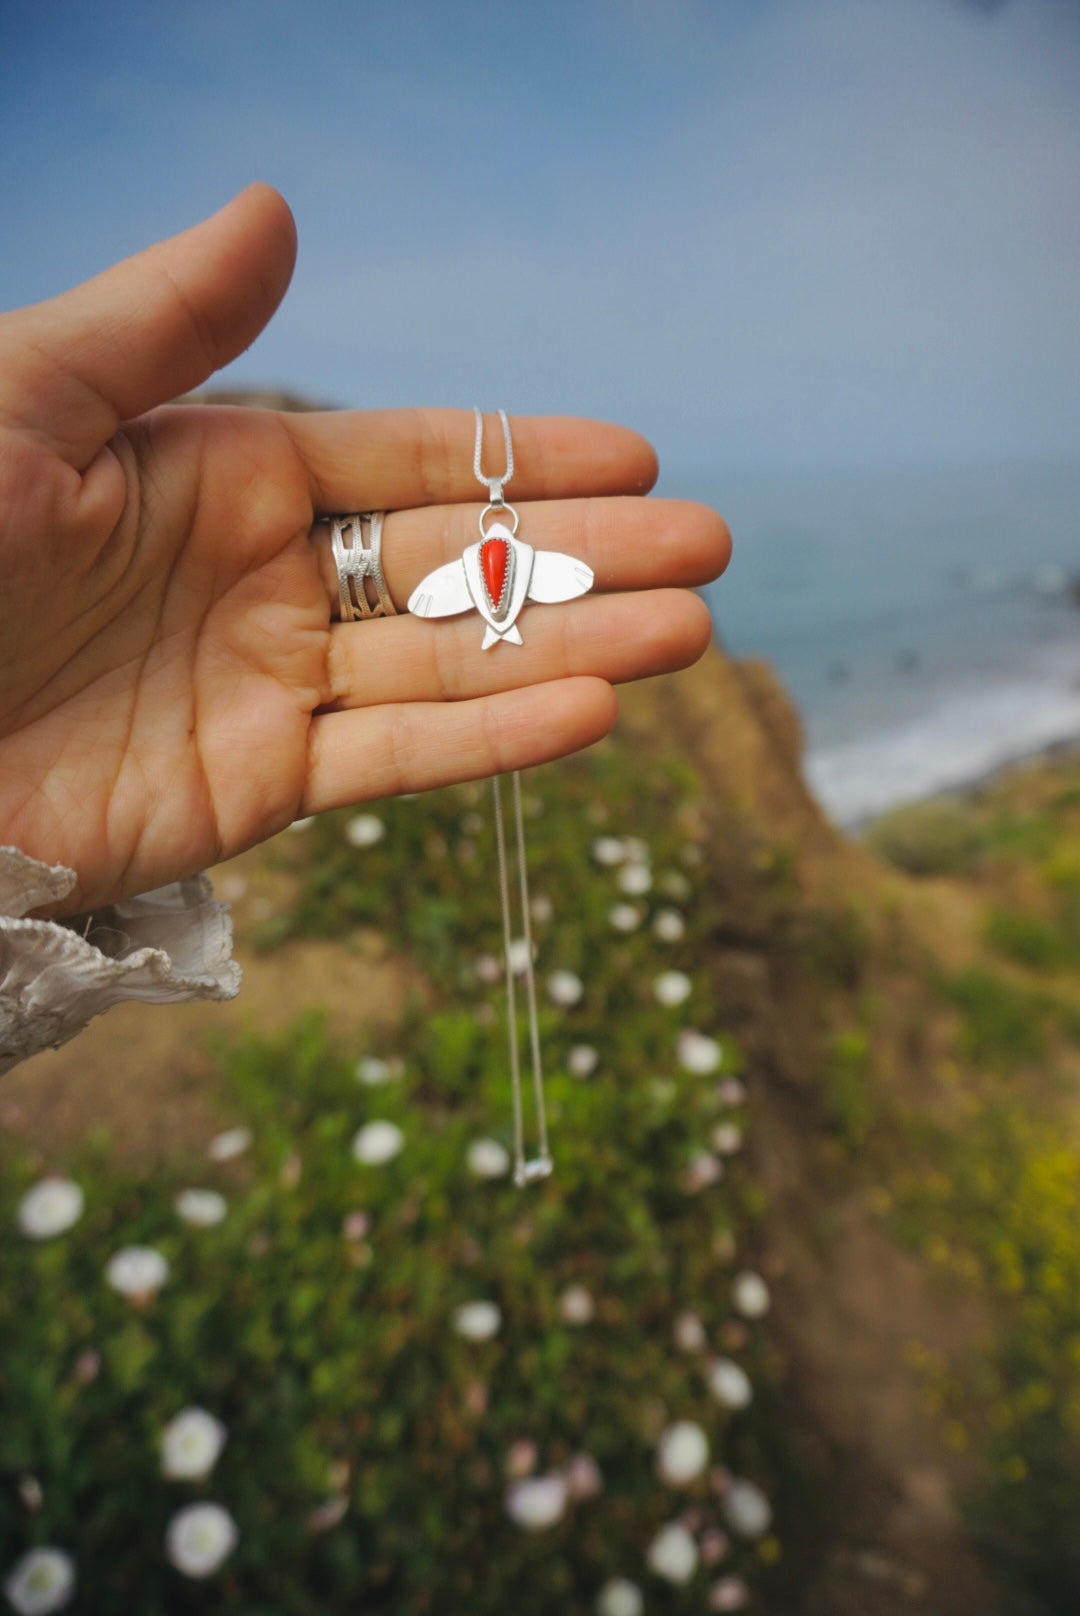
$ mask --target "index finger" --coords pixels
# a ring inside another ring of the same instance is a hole
[[[473,471],[474,418],[470,410],[418,409],[318,412],[280,416],[305,465],[315,512],[329,514],[366,509],[399,509],[477,499],[479,486]],[[577,418],[515,416],[511,418],[515,468],[505,493],[508,501],[614,494],[644,494],[654,485],[658,470],[656,454],[646,440],[628,428]],[[503,440],[496,416],[485,416],[484,469],[494,474],[504,468]]]

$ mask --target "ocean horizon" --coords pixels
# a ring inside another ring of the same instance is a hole
[[[687,479],[665,491],[703,500],[721,510],[733,531],[735,555],[725,577],[705,591],[720,642],[735,656],[762,656],[774,665],[800,710],[806,733],[806,770],[812,787],[834,822],[850,828],[892,807],[971,783],[1016,758],[1080,735],[1080,607],[1074,588],[1080,578],[1080,464],[1025,463],[821,473],[744,474]]]

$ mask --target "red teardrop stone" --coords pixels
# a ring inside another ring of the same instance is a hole
[[[506,538],[488,538],[481,547],[480,561],[486,587],[493,609],[497,609],[500,604],[505,583],[508,563],[508,544]]]

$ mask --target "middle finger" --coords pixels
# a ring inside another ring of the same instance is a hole
[[[689,502],[628,496],[541,502],[521,505],[519,537],[538,549],[561,550],[587,562],[595,574],[595,589],[602,591],[698,586],[722,573],[730,554],[730,537],[724,521],[710,508]],[[480,537],[477,523],[482,506],[457,504],[388,512],[383,523],[382,566],[388,589],[399,611],[403,610],[414,588],[430,570],[456,558]],[[326,526],[315,529],[320,567],[332,612],[337,610],[338,584]]]

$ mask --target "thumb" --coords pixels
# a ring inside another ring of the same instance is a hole
[[[206,221],[141,252],[55,299],[0,316],[0,416],[35,434],[82,471],[123,422],[202,383],[249,346],[270,319],[286,290],[296,257],[296,235],[293,217],[281,196],[267,185],[252,185]]]

